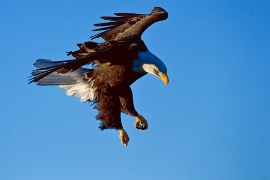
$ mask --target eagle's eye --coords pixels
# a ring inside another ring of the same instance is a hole
[[[160,72],[156,69],[154,69],[154,72],[157,76],[159,73]]]

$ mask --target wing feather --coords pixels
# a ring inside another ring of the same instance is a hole
[[[91,42],[86,42],[86,45],[82,44],[78,44],[81,48],[80,50],[73,52],[69,52],[68,55],[73,55],[77,59],[70,60],[56,61],[52,61],[48,60],[47,64],[45,63],[41,64],[39,59],[34,64],[38,69],[33,71],[32,75],[29,80],[29,84],[35,82],[37,82],[43,78],[54,72],[61,74],[65,74],[66,73],[75,71],[79,68],[85,65],[94,63],[96,60],[100,62],[104,63],[109,61],[110,62],[114,61],[113,57],[118,57],[114,60],[119,60],[119,56],[124,56],[128,49],[129,49],[129,45],[135,41],[137,42],[140,41],[140,38],[136,36],[131,36],[131,37],[117,41],[105,42],[102,44],[96,45]],[[88,52],[87,51],[83,52],[88,44],[89,47],[97,47]],[[85,52],[85,55],[80,54]]]
[[[100,31],[105,30],[112,29],[116,27],[114,24],[113,26],[109,26],[105,27],[92,30],[93,31]]]
[[[120,16],[128,18],[131,18],[143,15],[147,15],[148,14],[144,14],[130,13],[113,13],[117,16]]]
[[[94,26],[106,26],[117,25],[122,22],[108,22],[106,23],[102,23],[94,24]]]
[[[158,21],[164,20],[168,18],[168,13],[163,9],[159,7],[155,7],[150,14],[146,14],[126,13],[113,13],[117,16],[101,16],[101,19],[110,21],[110,22],[94,24],[94,26],[104,26],[101,28],[95,29],[92,31],[104,31],[90,37],[92,39],[93,39],[101,37],[107,41],[113,40],[117,40],[121,38],[130,36],[131,35],[140,35],[152,24]]]

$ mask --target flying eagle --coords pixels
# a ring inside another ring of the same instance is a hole
[[[169,81],[167,74],[167,69],[164,63],[160,59],[150,52],[144,43],[141,39],[141,35],[149,26],[158,21],[167,20],[168,14],[163,8],[155,7],[150,14],[120,13],[115,13],[115,17],[103,16],[101,18],[109,21],[93,25],[100,27],[92,31],[102,31],[99,33],[89,38],[93,39],[101,37],[106,41],[101,43],[90,41],[78,44],[79,50],[67,52],[67,55],[71,55],[75,58],[71,60],[53,61],[45,59],[39,59],[33,64],[37,69],[33,71],[29,83],[35,82],[39,85],[45,86],[48,85],[57,85],[61,88],[67,91],[65,95],[77,97],[80,97],[82,102],[90,101],[96,104],[94,108],[100,112],[96,117],[97,120],[101,120],[100,130],[112,128],[119,130],[121,143],[125,146],[128,146],[129,137],[122,125],[120,116],[122,111],[136,118],[134,126],[138,129],[144,130],[148,128],[148,124],[144,117],[137,112],[134,108],[132,91],[130,85],[140,78],[148,73],[152,74],[158,77],[167,85]],[[88,69],[83,66],[91,63],[92,67]]]

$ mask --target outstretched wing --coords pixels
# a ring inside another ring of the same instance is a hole
[[[90,37],[92,39],[101,37],[107,41],[113,40],[117,40],[123,38],[133,35],[139,35],[141,36],[142,34],[149,26],[158,21],[161,21],[167,19],[168,15],[168,14],[164,9],[159,7],[155,7],[150,14],[145,14],[123,13],[115,13],[116,17],[104,16],[100,17],[105,20],[109,20],[110,22],[95,24],[93,25],[101,27],[92,31],[104,31]]]
[[[46,67],[39,67],[34,64],[35,66],[39,68],[32,73],[32,78],[31,76],[28,83],[37,82],[43,78],[56,71],[59,74],[63,74],[75,71],[79,68],[87,64],[96,63],[107,63],[105,62],[113,63],[120,60],[122,58],[128,53],[132,52],[139,42],[141,43],[140,37],[136,36],[131,36],[117,41],[105,42],[101,44],[93,44],[93,42],[87,42],[83,44],[78,44],[80,50],[72,52],[68,52],[68,55],[71,55],[78,59],[58,61],[51,61],[50,66]]]
[[[141,41],[141,34],[152,24],[158,21],[164,20],[168,18],[168,13],[163,9],[159,7],[155,7],[149,15],[140,14],[124,13],[115,13],[116,17],[102,17],[103,19],[112,21],[107,23],[96,24],[96,26],[103,26],[102,28],[96,29],[97,31],[102,30],[106,30],[91,37],[93,39],[99,37],[105,38],[106,42],[98,44],[93,42],[88,42],[83,44],[79,44],[80,50],[67,53],[72,55],[77,59],[52,62],[52,66],[42,68],[38,69],[32,73],[33,76],[29,78],[29,83],[36,82],[50,74],[54,72],[61,74],[63,74],[74,71],[84,65],[94,63],[94,61],[113,62],[115,57],[116,60],[126,55],[127,52],[135,51],[133,50],[137,48],[137,43]]]

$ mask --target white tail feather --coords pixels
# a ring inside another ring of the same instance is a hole
[[[96,100],[96,95],[95,90],[97,89],[92,87],[93,83],[93,82],[88,83],[86,82],[80,82],[82,83],[77,83],[73,85],[60,85],[59,87],[63,89],[67,90],[66,95],[68,96],[81,97],[81,101],[84,102],[86,102],[88,100],[92,101]]]
[[[67,90],[66,95],[68,96],[81,97],[81,102],[85,102],[88,100],[93,101],[96,99],[96,95],[95,90],[97,89],[91,86],[93,86],[93,82],[84,74],[90,70],[85,68],[80,68],[75,71],[63,74],[59,74],[56,72],[52,73],[38,81],[37,85],[45,86],[50,85],[58,85],[62,89]],[[38,68],[43,68],[55,66],[60,64],[62,63],[52,63],[52,61],[45,59],[38,59],[34,65]],[[32,73],[38,73],[38,71],[37,71]]]
[[[55,66],[63,64],[60,62],[54,62],[50,60],[46,59],[38,59],[34,64],[35,67],[39,68],[43,68]]]

